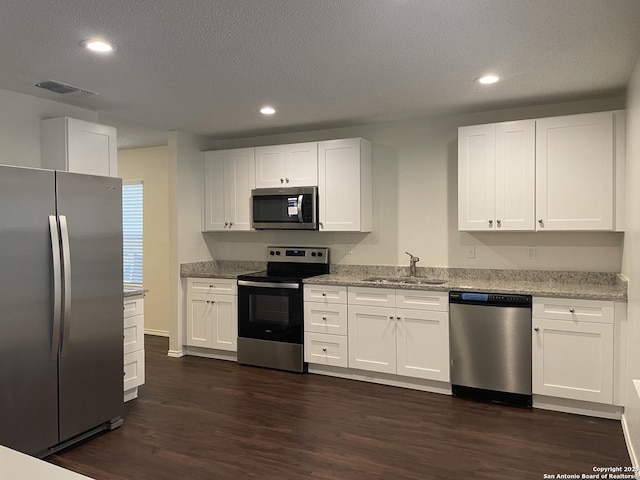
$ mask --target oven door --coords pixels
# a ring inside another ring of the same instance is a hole
[[[238,333],[239,337],[299,344],[303,343],[303,295],[301,282],[265,282],[242,280],[238,280]]]

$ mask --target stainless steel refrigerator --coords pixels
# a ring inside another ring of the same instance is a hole
[[[0,166],[0,444],[33,455],[42,456],[102,430],[112,429],[122,424],[123,398],[123,297],[122,264],[122,184],[119,178],[91,176],[65,172]]]

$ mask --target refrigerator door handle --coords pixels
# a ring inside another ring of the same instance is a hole
[[[53,274],[53,324],[52,331],[51,360],[57,359],[58,352],[60,345],[60,326],[62,310],[62,282],[61,271],[60,240],[57,219],[55,215],[48,216],[51,239]]]
[[[64,291],[63,313],[62,322],[62,333],[61,356],[65,358],[69,339],[71,315],[71,263],[68,228],[66,216],[60,214],[59,218],[61,237],[63,273]]]

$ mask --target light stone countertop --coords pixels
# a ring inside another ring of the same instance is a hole
[[[134,296],[143,295],[148,292],[148,289],[133,287],[129,287],[125,286],[124,288],[124,292],[123,296],[126,297],[124,298]]]
[[[530,270],[477,269],[422,267],[417,268],[417,277],[446,281],[441,284],[414,284],[365,281],[369,277],[380,277],[409,276],[408,267],[361,265],[345,265],[333,264],[331,268],[331,274],[318,276],[305,279],[304,284],[317,284],[382,288],[397,288],[448,292],[452,290],[480,292],[526,294],[537,296],[560,297],[583,299],[627,301],[627,282],[620,274],[604,272],[581,272]],[[181,264],[181,277],[219,278],[233,279],[239,275],[266,269],[266,262],[215,261]]]

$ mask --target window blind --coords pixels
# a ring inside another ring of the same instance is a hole
[[[129,285],[142,287],[143,283],[143,184],[141,180],[134,182],[125,182],[123,185],[123,270],[124,276],[123,280],[125,284]]]

